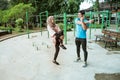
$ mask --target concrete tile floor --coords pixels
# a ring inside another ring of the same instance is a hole
[[[27,38],[27,35],[24,35],[16,37],[0,42],[0,80],[95,80],[94,75],[95,77],[95,73],[120,73],[120,54],[111,54],[107,55],[108,51],[101,47],[93,41],[95,39],[94,34],[95,33],[99,33],[99,31],[93,31],[92,34],[92,39],[88,39],[88,41],[92,41],[92,43],[88,43],[88,54],[89,52],[88,59],[88,67],[84,68],[82,67],[83,61],[83,52],[81,49],[81,55],[82,61],[77,63],[73,61],[76,59],[76,45],[75,47],[73,32],[68,32],[67,35],[68,35],[67,39],[68,41],[66,45],[67,46],[67,50],[65,50],[61,49],[59,55],[57,59],[60,64],[59,66],[52,63],[52,61],[54,53],[54,48],[50,40],[47,36],[47,32],[43,32],[43,34],[41,37],[40,33],[34,33],[30,34],[30,39]],[[89,31],[88,34],[89,36]]]

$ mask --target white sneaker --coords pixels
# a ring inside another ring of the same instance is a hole
[[[79,62],[81,59],[79,56],[74,62]]]
[[[83,67],[87,67],[87,62],[84,62],[82,66]]]

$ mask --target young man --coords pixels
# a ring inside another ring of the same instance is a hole
[[[76,29],[76,33],[75,38],[76,36],[75,41],[77,52],[77,58],[76,62],[80,61],[81,60],[80,55],[80,47],[82,44],[82,48],[84,52],[84,63],[83,67],[86,67],[87,65],[87,59],[88,55],[87,48],[87,43],[86,32],[89,26],[89,23],[93,22],[93,20],[89,20],[89,21],[86,19],[84,15],[85,15],[85,11],[82,10],[78,12],[78,18],[75,19]]]

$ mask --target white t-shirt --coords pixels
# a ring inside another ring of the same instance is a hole
[[[51,37],[53,37],[55,33],[60,31],[61,30],[58,26],[57,24],[54,29],[54,30],[48,25],[47,24],[47,29]]]

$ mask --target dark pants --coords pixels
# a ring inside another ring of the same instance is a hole
[[[62,45],[63,41],[64,40],[59,39],[61,38],[59,37],[63,35],[63,31],[61,31],[55,34],[56,38],[55,51],[54,58],[55,62],[59,53],[60,47],[59,47],[61,42]]]
[[[80,57],[80,47],[82,44],[82,48],[84,52],[84,61],[86,62],[87,61],[88,53],[86,48],[87,44],[87,40],[85,39],[80,38],[76,38],[75,41],[76,46],[77,50],[77,57]]]
[[[59,40],[57,40],[55,45],[55,49],[54,60],[56,61],[60,48],[59,46],[60,44]]]

